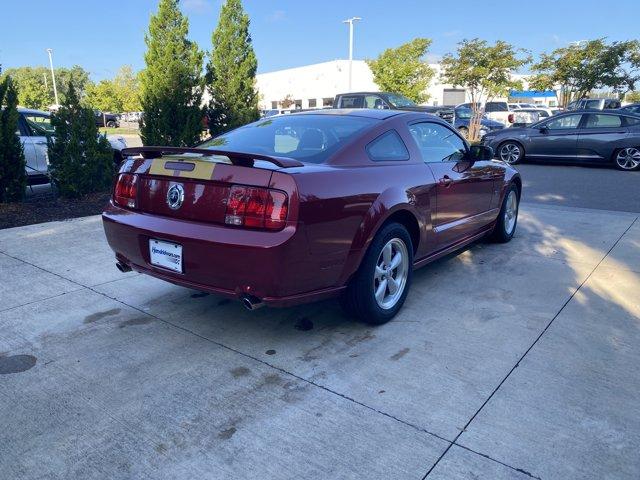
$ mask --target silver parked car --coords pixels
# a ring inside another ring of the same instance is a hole
[[[50,121],[50,113],[38,110],[22,108],[18,108],[19,117],[18,132],[23,146],[26,162],[26,167],[29,185],[36,185],[49,183],[48,168],[49,164],[48,157],[47,137],[53,134],[54,130]],[[127,147],[126,141],[123,137],[116,135],[108,135],[107,138],[111,146],[114,150],[114,162],[119,164],[122,159],[121,150]]]

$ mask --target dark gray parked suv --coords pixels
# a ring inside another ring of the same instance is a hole
[[[484,144],[493,148],[498,158],[510,164],[516,164],[525,159],[529,159],[570,162],[599,163],[612,163],[621,170],[640,170],[640,115],[629,113],[619,110],[590,110],[568,112],[551,117],[525,128],[510,128],[486,134],[483,139]]]
[[[594,110],[615,109],[620,108],[621,104],[620,100],[614,99],[587,99],[589,98],[577,100],[572,102],[567,105],[567,110]]]

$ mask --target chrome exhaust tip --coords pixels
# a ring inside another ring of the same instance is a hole
[[[258,298],[254,296],[250,295],[243,295],[241,298],[241,302],[246,309],[251,311],[256,310],[264,306],[264,302]]]
[[[132,271],[131,267],[121,262],[116,262],[116,266],[119,271],[123,273],[126,273]]]

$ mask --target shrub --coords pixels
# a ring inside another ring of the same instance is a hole
[[[99,135],[92,109],[81,106],[73,85],[70,85],[65,101],[58,111],[52,115],[51,123],[55,130],[53,137],[49,138],[48,146],[49,152],[50,172],[53,182],[63,197],[76,198],[91,192],[105,191],[110,188],[114,171],[113,151],[106,137]]]
[[[19,117],[17,109],[18,100],[16,89],[11,78],[7,75],[0,83],[0,202],[15,201],[23,198],[26,187],[25,157],[22,144],[17,134]]]

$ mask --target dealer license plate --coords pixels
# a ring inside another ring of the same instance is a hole
[[[182,245],[153,239],[149,239],[150,258],[151,264],[168,269],[173,271],[182,273]]]

